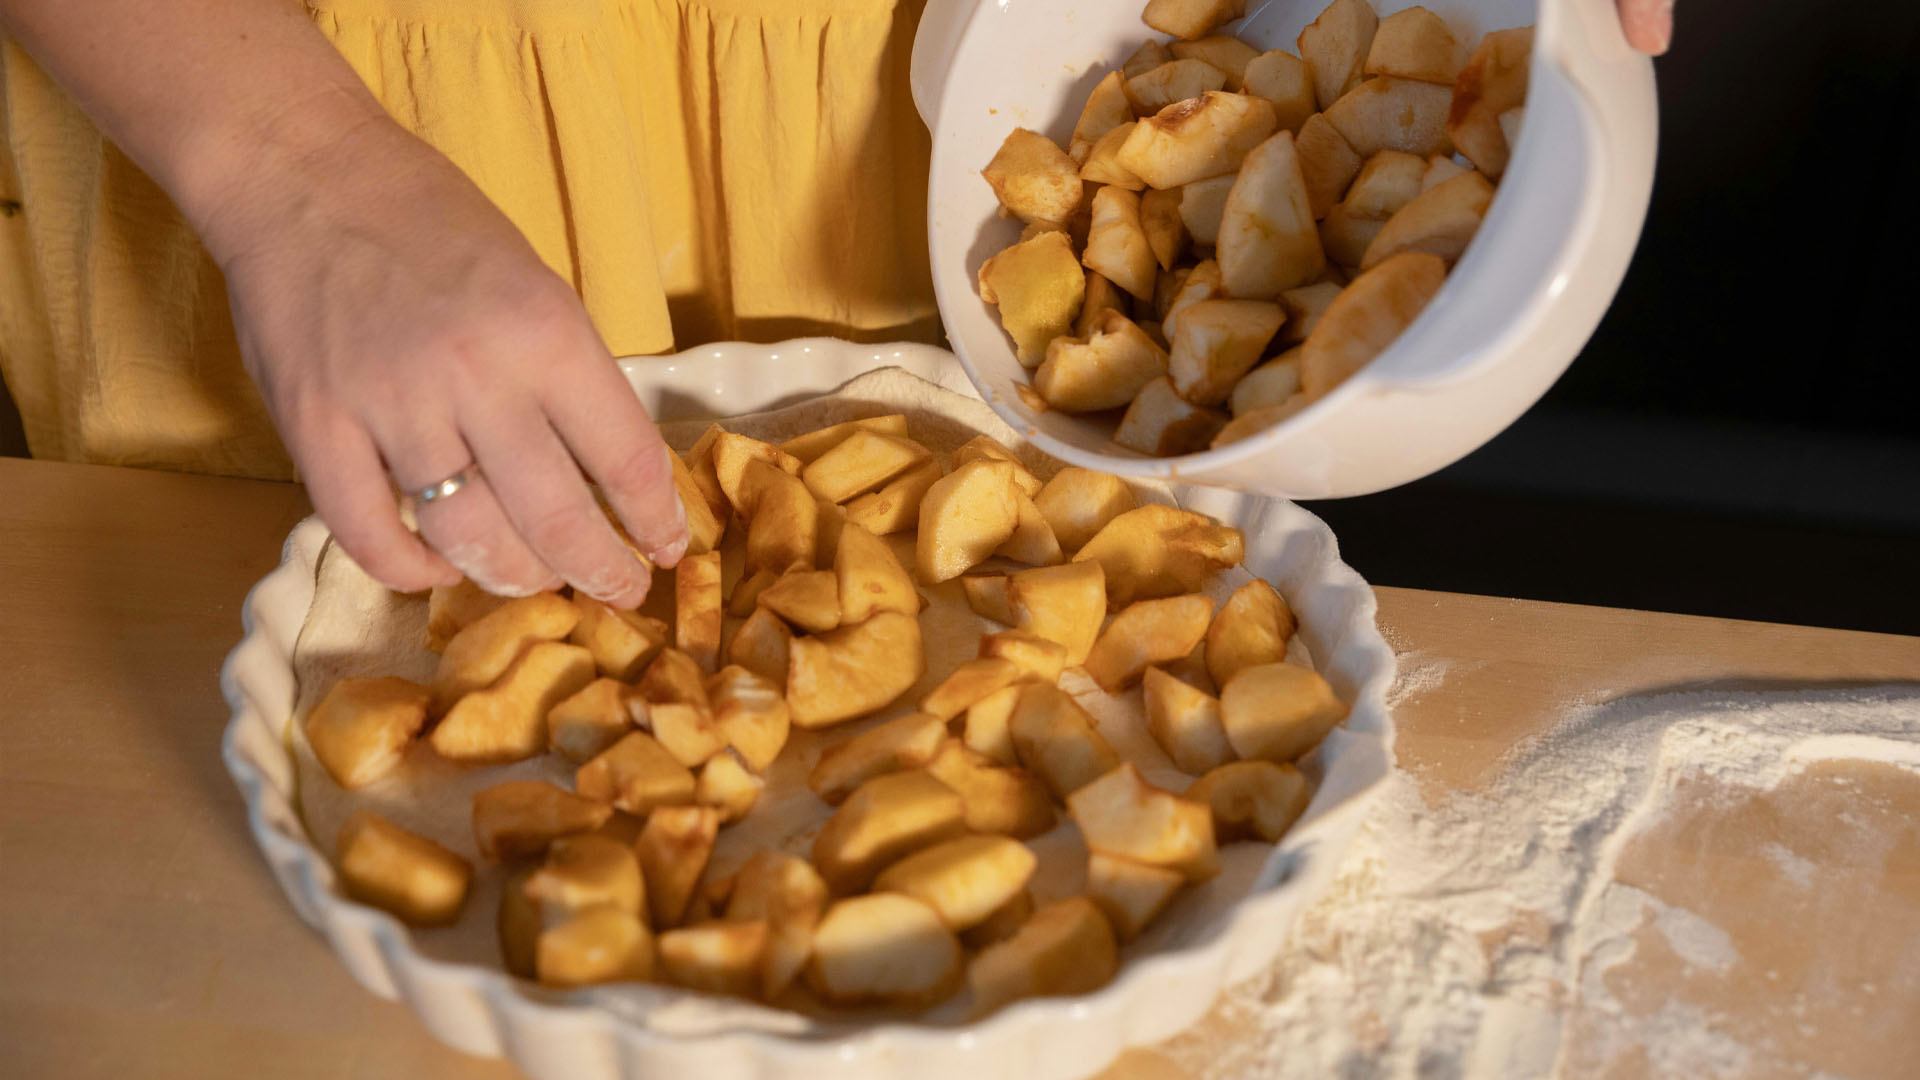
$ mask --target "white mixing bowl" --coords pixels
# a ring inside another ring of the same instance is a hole
[[[1064,143],[1094,82],[1154,33],[1139,18],[1145,0],[929,0],[914,46],[911,83],[916,106],[933,134],[929,218],[934,284],[952,346],[983,398],[1039,447],[1068,462],[1125,475],[1174,479],[1298,499],[1368,494],[1418,479],[1454,462],[1498,434],[1541,396],[1585,344],[1620,284],[1645,217],[1654,169],[1657,117],[1652,64],[1626,45],[1612,0],[1428,0],[1467,49],[1486,31],[1534,23],[1537,28],[1523,132],[1482,229],[1437,296],[1411,327],[1376,360],[1307,410],[1274,428],[1217,450],[1175,458],[1147,458],[1115,445],[1107,426],[1055,411],[1036,411],[1015,392],[1029,377],[974,282],[984,260],[1017,240],[1020,224],[997,216],[996,198],[979,174],[1013,126],[1032,127]],[[1263,49],[1295,49],[1295,38],[1327,0],[1272,0],[1228,31]],[[1401,0],[1374,0],[1382,16],[1414,5]]]

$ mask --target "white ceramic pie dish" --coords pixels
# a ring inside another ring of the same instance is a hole
[[[1095,81],[1155,33],[1140,20],[1145,0],[1109,0],[1096,4],[1035,0],[929,0],[915,41],[911,80],[916,107],[932,134],[928,219],[933,278],[942,320],[957,355],[989,404],[1044,452],[1073,464],[1129,476],[1232,486],[1247,491],[1300,499],[1363,495],[1407,483],[1453,463],[1503,430],[1546,392],[1590,337],[1624,276],[1649,203],[1658,135],[1653,64],[1626,44],[1613,0],[1425,0],[1459,38],[1461,55],[1488,30],[1533,24],[1537,27],[1523,132],[1484,224],[1438,294],[1412,325],[1372,363],[1296,417],[1229,446],[1179,458],[1148,458],[1110,442],[1110,422],[1033,409],[1015,390],[1030,381],[992,309],[976,295],[977,274],[985,258],[1017,241],[1022,225],[999,215],[997,200],[979,173],[1016,125],[1041,131],[1064,144]],[[1222,28],[1263,49],[1296,50],[1295,38],[1329,0],[1254,0],[1245,19]],[[1382,17],[1415,5],[1416,0],[1369,0]]]
[[[1179,936],[1180,945],[1129,961],[1110,984],[1092,995],[1022,1001],[978,1023],[952,1027],[893,1020],[848,1030],[798,1023],[791,1033],[685,1025],[662,1009],[616,1008],[589,993],[554,993],[516,980],[496,968],[434,960],[415,948],[408,930],[391,916],[343,897],[326,854],[309,840],[296,807],[295,771],[286,740],[296,695],[294,648],[314,595],[317,563],[329,533],[315,518],[290,533],[281,565],[251,590],[243,610],[244,637],[222,668],[222,689],[233,711],[222,754],[246,801],[251,830],[297,913],[324,935],[353,976],[376,995],[405,1002],[440,1040],[472,1054],[508,1057],[532,1077],[577,1080],[638,1076],[779,1077],[826,1073],[845,1078],[1067,1078],[1095,1072],[1127,1047],[1168,1038],[1202,1016],[1221,989],[1266,967],[1280,947],[1295,913],[1324,887],[1391,763],[1392,725],[1385,706],[1395,659],[1374,623],[1375,601],[1368,585],[1339,559],[1334,538],[1322,522],[1292,504],[1209,489],[1178,489],[1179,501],[1246,530],[1248,569],[1275,582],[1300,614],[1302,641],[1353,712],[1319,752],[1323,778],[1306,816],[1268,858],[1251,893],[1218,922]],[[920,345],[875,347],[814,338],[771,346],[719,345],[673,357],[622,362],[638,393],[665,420],[752,412],[827,392],[875,366],[895,366],[972,396],[950,353]]]

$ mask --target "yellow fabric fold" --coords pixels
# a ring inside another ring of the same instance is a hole
[[[807,334],[938,341],[924,230],[927,136],[912,108],[906,69],[921,0],[310,0],[311,16],[395,119],[447,154],[525,233],[543,260],[574,285],[614,355],[659,353],[717,340],[773,340]],[[220,275],[164,195],[110,145],[14,45],[0,47],[5,157],[0,163],[1,210],[0,262],[0,364],[37,456],[264,477],[289,477],[292,468],[239,361]]]

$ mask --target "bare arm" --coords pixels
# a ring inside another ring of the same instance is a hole
[[[38,60],[100,127],[170,194],[227,276],[241,350],[323,517],[358,561],[388,585],[410,590],[456,579],[453,567],[494,591],[519,594],[565,582],[613,604],[632,607],[645,596],[649,576],[606,524],[579,470],[596,480],[640,547],[666,566],[678,559],[687,535],[660,436],[619,374],[576,297],[498,210],[447,160],[395,124],[294,1],[280,0],[0,0],[0,26]],[[420,537],[403,528],[385,477],[416,490],[478,462],[482,478],[455,495],[419,508]]]

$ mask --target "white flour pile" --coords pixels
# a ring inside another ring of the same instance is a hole
[[[1413,776],[1396,772],[1325,897],[1303,915],[1272,972],[1230,991],[1214,1019],[1160,1048],[1195,1077],[1536,1077],[1584,1071],[1565,1060],[1558,1006],[1577,997],[1587,1017],[1586,1052],[1639,1045],[1651,1074],[1708,1077],[1738,1075],[1772,1059],[1768,1047],[1746,1045],[1715,1030],[1710,1018],[1674,1008],[1651,1020],[1629,1015],[1599,975],[1634,953],[1632,934],[1649,916],[1675,953],[1698,969],[1723,970],[1735,960],[1729,935],[1699,916],[1613,881],[1614,863],[1627,840],[1662,818],[1677,781],[1704,776],[1734,788],[1768,789],[1817,760],[1866,759],[1920,771],[1920,695],[1902,689],[1786,694],[1677,694],[1623,700],[1577,710],[1551,734],[1518,748],[1489,790],[1428,807]],[[1446,672],[1416,655],[1403,657],[1399,699],[1438,683]],[[1805,878],[1814,867],[1782,847],[1768,853],[1785,876]]]

